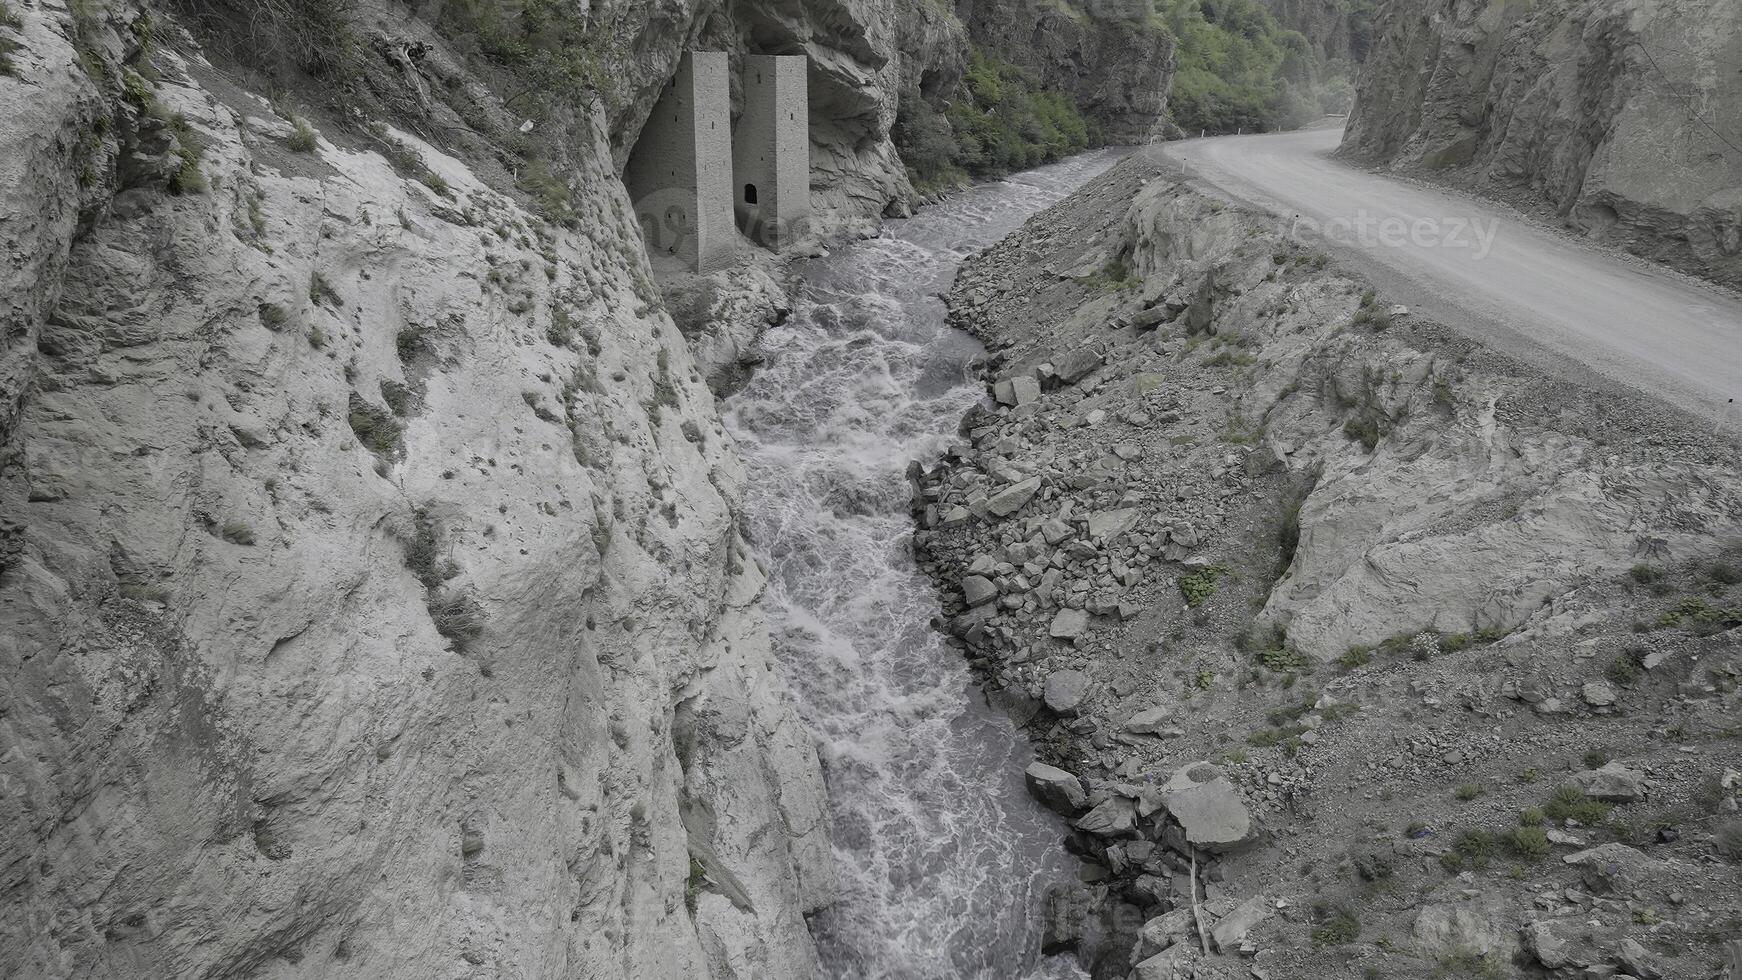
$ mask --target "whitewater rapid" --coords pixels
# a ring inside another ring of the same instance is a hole
[[[1060,846],[1061,823],[1031,800],[1021,782],[1030,747],[1005,717],[987,705],[964,661],[928,624],[941,611],[936,591],[913,562],[905,469],[911,459],[933,460],[955,435],[959,419],[984,393],[969,367],[980,345],[947,325],[941,300],[963,258],[1004,236],[1111,165],[1118,154],[1105,150],[981,186],[799,268],[793,315],[760,341],[764,362],[746,387],[727,401],[727,422],[749,467],[749,538],[771,576],[767,603],[778,656],[805,718],[820,738],[832,810],[835,856],[843,882],[841,899],[811,922],[827,976],[857,980],[1007,980],[1082,976],[1073,960],[1040,954],[1040,916],[1047,887],[1073,878],[1076,868]]]

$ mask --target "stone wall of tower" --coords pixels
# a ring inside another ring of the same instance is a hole
[[[688,52],[645,125],[623,174],[651,255],[673,255],[692,270],[705,274],[732,264],[735,240],[731,202],[733,181],[728,58],[724,52]]]
[[[778,250],[807,234],[810,213],[807,57],[750,55],[744,58],[741,79],[743,110],[732,137],[733,205],[738,227],[758,244]]]

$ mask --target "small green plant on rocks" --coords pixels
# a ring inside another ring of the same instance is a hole
[[[1602,823],[1609,815],[1612,809],[1610,804],[1591,798],[1576,786],[1564,785],[1557,788],[1542,808],[1543,815],[1559,824],[1571,820],[1583,826],[1594,826]]]
[[[1195,608],[1201,605],[1215,593],[1219,579],[1227,570],[1219,565],[1212,565],[1181,576],[1178,581],[1178,587],[1188,607]]]
[[[348,405],[348,422],[359,443],[379,457],[390,459],[397,457],[401,449],[403,426],[389,410],[371,404],[355,393],[351,393]]]
[[[262,325],[269,330],[276,332],[284,329],[289,317],[281,305],[268,302],[259,304],[258,312]]]
[[[1361,930],[1361,923],[1354,911],[1346,907],[1340,907],[1333,909],[1318,909],[1318,922],[1311,931],[1311,940],[1314,947],[1339,946],[1353,942],[1359,937]]]
[[[1547,855],[1550,849],[1550,843],[1544,830],[1538,826],[1522,826],[1512,830],[1507,840],[1509,849],[1517,856],[1533,860]]]
[[[1489,831],[1472,829],[1462,832],[1454,843],[1452,849],[1441,856],[1440,863],[1447,872],[1455,874],[1467,869],[1480,870],[1486,868],[1491,861],[1499,845],[1498,836]]]
[[[288,148],[297,153],[312,153],[318,149],[318,135],[309,122],[300,116],[292,116],[290,120],[293,130],[287,141]]]

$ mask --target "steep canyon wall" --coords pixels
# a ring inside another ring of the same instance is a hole
[[[1343,150],[1356,160],[1440,177],[1534,207],[1545,207],[1588,236],[1732,286],[1742,285],[1742,64],[1742,8],[1726,0],[1437,0],[1427,4],[1392,2],[1382,9]]]

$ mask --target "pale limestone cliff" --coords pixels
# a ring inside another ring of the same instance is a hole
[[[1383,8],[1343,150],[1353,158],[1410,171],[1438,174],[1481,191],[1548,208],[1591,237],[1730,285],[1742,285],[1742,115],[1742,6],[1723,0],[1436,0],[1427,4],[1393,2]]]
[[[829,902],[834,886],[818,757],[773,666],[759,603],[763,577],[736,528],[743,473],[687,345],[657,301],[629,203],[614,172],[607,109],[582,110],[570,146],[572,222],[547,222],[497,180],[488,157],[465,162],[399,129],[318,125],[303,135],[237,73],[206,62],[170,12],[90,0],[73,6],[12,0],[15,74],[0,77],[0,668],[0,972],[23,977],[809,977],[817,967],[803,916]],[[415,80],[439,86],[456,65],[433,30],[384,7],[357,23],[372,49],[419,53]]]

